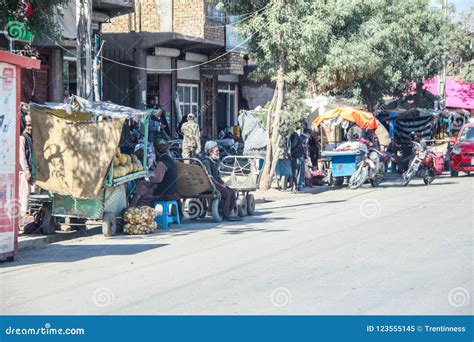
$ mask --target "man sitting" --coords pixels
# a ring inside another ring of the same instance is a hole
[[[161,140],[159,141],[155,141],[154,146],[156,158],[153,176],[146,180],[142,181],[138,184],[133,197],[130,203],[131,207],[148,205],[151,206],[154,201],[159,200],[167,201],[168,200],[177,200],[180,206],[179,196],[177,193],[177,187],[176,183],[177,177],[177,169],[174,161],[167,153],[169,146],[165,141]]]
[[[234,190],[227,186],[225,184],[221,177],[219,172],[218,165],[219,157],[220,153],[218,145],[215,141],[208,141],[205,145],[205,156],[202,161],[208,173],[212,178],[214,184],[217,190],[220,192],[222,200],[223,218],[232,221],[239,221],[242,219],[240,217],[236,216],[235,212],[236,200],[236,194]]]

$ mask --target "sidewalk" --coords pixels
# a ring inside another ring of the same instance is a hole
[[[85,230],[73,231],[58,231],[53,235],[27,235],[29,236],[21,235],[19,237],[19,245],[18,249],[19,251],[27,249],[38,248],[42,248],[49,244],[74,239],[96,235],[102,233],[102,229],[101,225],[93,224],[95,225],[88,225]],[[279,191],[275,189],[271,189],[267,191],[263,191],[259,190],[254,193],[257,205],[263,203],[283,200],[295,196],[300,196],[306,194],[318,194],[330,190],[329,186],[325,185],[311,188],[306,188],[303,192],[295,194],[290,191]]]

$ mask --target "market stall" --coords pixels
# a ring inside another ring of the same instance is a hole
[[[127,199],[136,181],[147,176],[147,138],[149,113],[108,103],[91,103],[79,98],[74,98],[70,105],[56,104],[38,105],[33,103],[30,107],[30,115],[32,119],[36,175],[36,185],[49,192],[52,202],[51,209],[52,219],[62,219],[66,218],[102,220],[103,235],[109,236],[114,234],[116,229],[116,219],[122,215],[127,206]],[[123,130],[126,120],[140,121],[144,128],[144,153],[143,158],[140,162],[135,155],[124,152],[129,150],[120,145]]]
[[[342,185],[345,177],[349,177],[356,171],[356,166],[361,159],[362,153],[357,150],[346,150],[340,151],[336,148],[354,132],[361,132],[364,130],[373,130],[377,129],[377,121],[372,113],[367,112],[348,107],[340,107],[324,113],[315,118],[312,123],[312,128],[320,131],[321,141],[322,157],[318,163],[320,167],[326,174],[326,181],[331,185]]]

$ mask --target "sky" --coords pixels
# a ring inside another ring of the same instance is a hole
[[[464,13],[468,12],[470,8],[473,1],[471,0],[448,0],[448,4],[453,4],[456,6],[456,10],[458,14]],[[432,4],[436,6],[441,7],[441,1],[439,0],[430,0]]]

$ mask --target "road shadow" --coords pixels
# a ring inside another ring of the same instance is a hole
[[[332,201],[316,202],[309,202],[300,204],[288,205],[284,205],[268,207],[264,208],[269,210],[274,209],[278,209],[298,207],[311,206],[313,205],[324,204],[339,203],[347,201],[345,200],[330,200]],[[270,212],[272,211],[267,211]]]
[[[130,256],[139,254],[151,250],[167,246],[169,244],[122,244],[118,245],[112,244],[84,245],[69,245],[53,244],[47,247],[47,254],[45,249],[36,249],[21,251],[15,261],[1,264],[1,268],[6,268],[45,263],[65,263],[74,262],[97,257],[120,255],[121,256],[129,255]]]
[[[223,232],[223,234],[228,235],[240,235],[246,233],[259,232],[266,233],[270,233],[285,232],[289,230],[283,229],[271,229],[251,228],[242,228],[240,229],[234,229]]]
[[[254,215],[243,217],[241,221],[225,221],[218,223],[212,221],[212,217],[208,217],[201,219],[193,220],[185,218],[181,223],[181,228],[176,224],[171,224],[169,229],[158,229],[154,234],[140,235],[129,235],[121,234],[108,238],[110,240],[147,240],[157,238],[164,238],[189,235],[212,229],[220,229],[225,230],[229,228],[236,230],[247,229],[256,231],[255,229],[246,227],[249,224],[256,224],[288,219],[284,217],[265,217],[263,216],[272,212],[268,210],[258,210]]]

